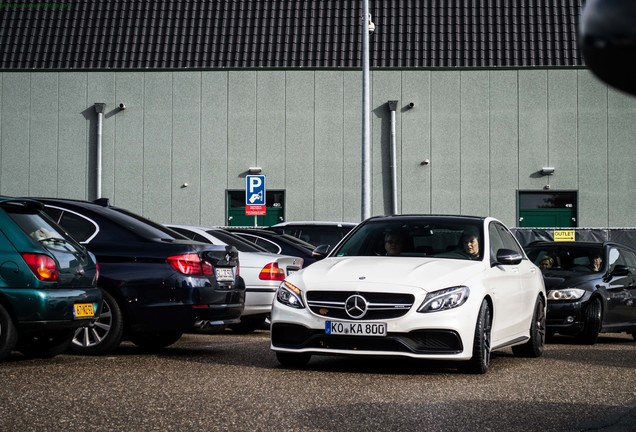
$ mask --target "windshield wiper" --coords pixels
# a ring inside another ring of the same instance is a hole
[[[46,243],[63,244],[67,244],[67,241],[62,238],[56,237],[46,237],[48,238],[44,238],[37,240],[41,243]]]

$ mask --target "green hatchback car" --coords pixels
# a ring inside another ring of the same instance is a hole
[[[42,204],[33,200],[0,196],[0,362],[15,349],[30,357],[52,357],[65,351],[79,327],[86,326],[98,317],[102,301],[101,291],[96,286],[99,270],[94,256],[69,236],[41,211]]]

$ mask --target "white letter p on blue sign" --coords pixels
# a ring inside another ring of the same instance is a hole
[[[247,175],[246,178],[246,205],[265,205],[265,175]]]

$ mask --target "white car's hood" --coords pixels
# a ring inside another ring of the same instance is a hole
[[[289,281],[300,288],[307,290],[346,290],[350,289],[376,291],[386,291],[389,286],[393,290],[401,289],[408,290],[418,288],[429,291],[465,283],[469,279],[482,272],[486,269],[486,265],[480,261],[434,258],[384,257],[336,257],[325,259],[317,262],[290,277]]]

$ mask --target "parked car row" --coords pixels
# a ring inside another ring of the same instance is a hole
[[[315,260],[311,253],[314,246],[289,235],[279,235],[271,231],[237,233],[199,227],[174,226],[170,229],[109,203],[107,199],[88,201],[41,197],[35,198],[2,197],[2,235],[4,260],[0,270],[0,360],[16,349],[30,355],[51,356],[68,350],[80,354],[104,354],[114,351],[124,339],[146,349],[155,349],[171,345],[179,339],[183,333],[199,329],[228,327],[238,332],[248,332],[263,326],[270,313],[275,290],[287,276]],[[288,250],[294,255],[283,255]]]
[[[636,251],[614,242],[535,242],[523,248],[501,221],[486,217],[418,215],[374,217],[360,223],[299,222],[264,228],[161,225],[100,199],[94,202],[54,198],[0,198],[0,361],[14,349],[31,356],[49,357],[68,350],[80,354],[105,354],[113,351],[126,339],[147,350],[173,345],[185,332],[227,328],[244,333],[265,327],[266,319],[271,322],[271,347],[282,365],[301,366],[315,355],[394,356],[450,361],[470,373],[486,373],[492,351],[510,347],[516,356],[537,357],[543,353],[546,338],[556,333],[573,336],[581,343],[594,344],[600,332],[630,332],[636,340]]]
[[[9,256],[2,265],[2,285],[0,289],[0,354],[5,356],[15,348],[25,353],[43,355],[60,353],[67,349],[82,354],[104,354],[115,350],[122,340],[128,340],[145,349],[155,349],[171,345],[185,332],[208,326],[240,323],[245,301],[245,285],[240,273],[237,249],[233,246],[205,244],[190,240],[163,226],[101,200],[94,202],[52,198],[36,198],[32,199],[2,198],[2,241],[13,247],[9,254],[7,245],[1,250]]]

